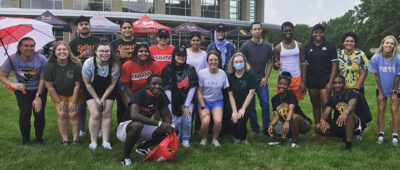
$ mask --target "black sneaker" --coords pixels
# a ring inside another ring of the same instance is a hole
[[[22,141],[21,145],[25,146],[26,145],[30,145],[30,141]]]
[[[151,149],[149,148],[139,148],[139,147],[135,149],[136,153],[141,154],[139,155],[147,156],[151,151]]]
[[[345,151],[351,152],[352,148],[352,142],[345,142],[345,149],[344,147]]]
[[[35,139],[34,143],[37,144],[42,145],[43,143],[43,139]]]

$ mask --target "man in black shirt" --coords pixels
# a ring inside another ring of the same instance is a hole
[[[171,124],[172,117],[168,108],[169,100],[163,92],[162,89],[162,80],[159,76],[153,75],[147,79],[147,88],[137,91],[132,95],[128,110],[125,114],[121,123],[118,125],[116,135],[119,140],[125,143],[122,163],[125,167],[131,164],[130,154],[134,145],[139,142],[144,141],[146,142],[142,144],[136,149],[139,153],[148,154],[150,151],[149,147],[162,141],[168,134],[173,133],[175,129]],[[157,118],[151,119],[151,118],[155,113]],[[162,118],[162,121],[155,119]]]

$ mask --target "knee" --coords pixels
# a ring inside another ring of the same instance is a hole
[[[57,114],[59,119],[63,120],[67,119],[67,113],[66,112],[62,112],[58,111]]]
[[[102,115],[102,119],[109,119],[111,117],[111,113],[103,113]]]
[[[90,116],[91,119],[96,121],[100,121],[101,117],[102,116],[98,113],[93,113],[95,114],[91,113]]]
[[[201,125],[202,126],[208,127],[210,123],[210,119],[209,118],[205,118],[200,122],[202,122]]]
[[[214,125],[217,126],[221,126],[222,125],[222,121],[220,120],[214,120]]]
[[[135,131],[141,131],[143,127],[143,124],[140,122],[132,122],[128,124],[126,129],[127,131],[127,133]]]
[[[75,112],[71,112],[69,115],[70,119],[73,120],[77,119],[79,114],[78,111],[73,111]]]

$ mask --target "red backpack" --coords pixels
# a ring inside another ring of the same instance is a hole
[[[174,131],[174,133],[169,135],[156,147],[151,151],[143,161],[151,160],[159,162],[164,161],[171,160],[173,159],[173,155],[177,152],[178,146],[178,141],[176,133]]]

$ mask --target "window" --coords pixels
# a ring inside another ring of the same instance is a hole
[[[22,0],[20,1],[21,5],[21,8],[36,9],[63,9],[63,0]]]
[[[125,12],[146,13],[154,13],[154,1],[152,0],[122,0],[122,11]]]
[[[220,6],[219,0],[202,0],[202,4],[201,9],[202,17],[211,18],[220,18]]]
[[[257,19],[256,14],[257,10],[256,9],[256,0],[250,0],[250,3],[249,4],[250,8],[249,13],[250,11],[249,17],[249,21],[253,22]]]
[[[112,5],[112,0],[74,0],[74,9],[77,10],[84,10],[101,11],[111,11]]]
[[[178,15],[187,16],[191,16],[191,4],[190,0],[165,0],[166,12],[167,15]]]
[[[0,8],[9,8],[10,6],[9,5],[9,1],[11,0],[0,0]]]
[[[230,20],[241,20],[241,1],[239,0],[231,0],[230,3]]]

